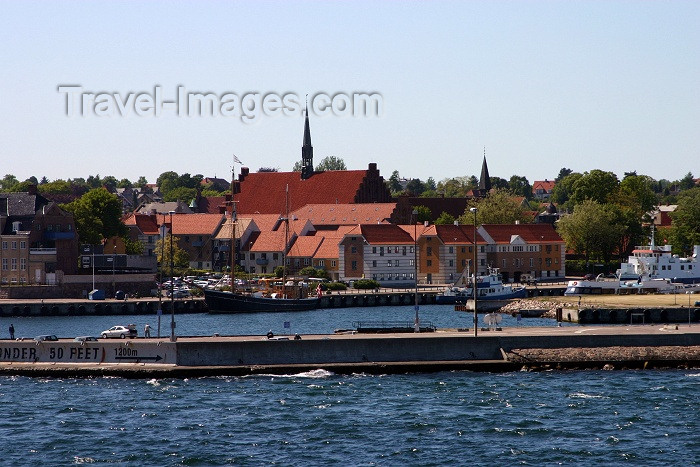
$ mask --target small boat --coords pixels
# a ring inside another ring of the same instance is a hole
[[[435,301],[436,304],[454,304],[459,302],[462,303],[464,302],[472,296],[472,290],[464,287],[449,287],[444,291],[436,296]]]
[[[515,286],[508,284],[503,284],[498,268],[489,268],[486,275],[477,276],[477,311],[484,312],[497,310],[506,305],[513,299],[525,298],[527,294],[527,289],[523,286]],[[466,300],[459,302],[455,302],[455,311],[473,311],[473,287]]]

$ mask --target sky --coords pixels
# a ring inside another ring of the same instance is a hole
[[[302,110],[308,95],[314,163],[330,155],[342,158],[349,169],[365,169],[373,161],[386,179],[397,169],[401,177],[439,180],[479,174],[485,152],[491,177],[525,176],[529,181],[554,179],[563,167],[582,173],[596,168],[619,175],[632,171],[658,179],[679,180],[689,172],[700,177],[700,1],[442,1],[420,2],[378,1],[290,1],[108,2],[0,1],[0,174],[55,179],[110,175],[135,181],[142,175],[152,184],[161,173],[171,171],[230,179],[234,156],[253,171],[269,166],[288,172],[301,157],[304,118]],[[362,106],[343,106],[356,94],[374,95],[379,104],[364,112]],[[194,95],[209,93],[212,106],[187,105]],[[337,96],[329,108],[323,95]]]

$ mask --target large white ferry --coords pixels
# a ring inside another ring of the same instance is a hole
[[[683,258],[672,254],[670,245],[656,246],[652,240],[651,245],[636,246],[627,262],[621,264],[621,268],[617,270],[616,280],[605,280],[598,277],[594,280],[577,280],[568,282],[565,295],[595,294],[610,293],[637,293],[641,292],[670,293],[688,291],[697,289],[687,284],[700,284],[700,245],[695,245],[692,256]]]

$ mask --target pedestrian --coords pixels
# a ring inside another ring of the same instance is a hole
[[[151,328],[149,324],[146,324],[145,326],[144,333],[144,337],[146,338],[150,338],[151,336]]]
[[[14,340],[15,338],[15,330],[13,324],[10,324],[9,328],[10,338],[10,339]]]

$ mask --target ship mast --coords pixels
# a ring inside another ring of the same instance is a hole
[[[285,216],[281,218],[285,223],[285,240],[282,251],[283,279],[283,298],[287,298],[286,287],[286,251],[288,243],[289,225],[289,187],[287,183],[286,187],[285,198]]]

